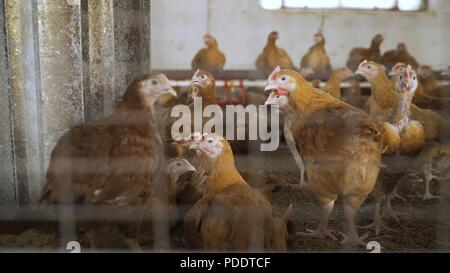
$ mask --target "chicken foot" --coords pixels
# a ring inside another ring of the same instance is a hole
[[[391,201],[392,199],[391,194],[388,194],[386,197],[386,205],[383,211],[383,217],[388,216],[392,217],[393,218],[398,222],[396,223],[400,223],[400,222],[397,216],[403,215],[404,216],[410,216],[410,214],[408,213],[402,212],[398,212],[393,210]]]
[[[381,209],[380,211],[381,203],[382,199],[376,201],[374,208],[374,218],[373,223],[370,224],[366,226],[358,226],[358,228],[368,230],[374,230],[377,236],[382,232],[380,231],[384,229],[390,231],[397,232],[397,230],[390,228],[385,225],[383,220],[381,216]]]
[[[425,185],[425,192],[422,197],[424,201],[432,199],[440,199],[440,196],[437,196],[432,194],[430,189],[430,185],[433,179],[434,180],[441,181],[446,179],[437,176],[432,172],[431,167],[425,167],[423,170],[422,175],[415,174],[411,174],[414,179],[411,181],[417,182],[421,182],[423,181]],[[421,194],[416,194],[419,195]]]
[[[305,237],[311,237],[315,238],[324,239],[327,237],[332,239],[333,240],[337,241],[337,238],[333,235],[331,230],[328,229],[328,223],[330,215],[333,210],[335,201],[331,201],[330,203],[324,205],[322,209],[323,209],[323,213],[317,230],[313,230],[306,228],[306,232],[298,232],[297,235]]]
[[[406,203],[406,199],[399,194],[398,191],[398,187],[397,185],[394,189],[394,190],[391,194],[391,198],[393,199],[397,199],[401,200],[401,201]]]

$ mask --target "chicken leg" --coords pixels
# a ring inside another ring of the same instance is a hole
[[[366,240],[368,236],[368,234],[365,235],[361,237],[359,237],[355,222],[355,217],[357,210],[352,207],[352,206],[348,204],[344,204],[344,210],[346,221],[346,233],[341,233],[345,240],[341,241],[342,246],[343,245],[358,246],[367,246],[364,242],[365,238]]]
[[[337,240],[337,239],[328,228],[328,223],[330,215],[333,210],[335,201],[331,201],[330,203],[324,205],[322,209],[323,209],[323,213],[320,221],[318,229],[314,231],[307,228],[306,229],[307,232],[298,232],[297,235],[305,237],[313,237],[323,239],[327,237],[331,238],[333,240]]]
[[[296,164],[300,171],[300,182],[296,185],[292,188],[301,189],[308,185],[306,181],[305,180],[305,166],[297,149],[294,138],[290,129],[290,123],[287,119],[285,126],[284,131],[285,138],[289,149],[296,163]]]
[[[442,178],[438,177],[433,174],[433,162],[435,158],[441,149],[439,145],[435,142],[431,142],[417,157],[415,165],[418,166],[418,171],[413,174],[416,179],[413,181],[423,181],[425,184],[425,192],[422,198],[424,201],[426,200],[439,198],[439,196],[435,196],[431,193],[430,188],[430,184],[433,179],[442,180]]]
[[[436,196],[431,193],[430,188],[430,184],[433,179],[440,180],[442,179],[432,174],[432,169],[430,165],[429,168],[425,168],[423,173],[425,185],[425,193],[423,197],[423,199],[424,201],[432,199],[439,199],[440,197],[441,196]]]

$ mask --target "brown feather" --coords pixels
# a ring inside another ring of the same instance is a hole
[[[292,69],[293,67],[293,63],[286,51],[280,48],[276,44],[276,39],[278,39],[273,36],[278,36],[278,33],[273,32],[269,35],[267,43],[262,53],[259,55],[255,64],[259,71],[263,72],[267,76],[269,76],[275,68],[275,67],[280,66],[281,68]]]
[[[233,154],[229,143],[224,140],[224,151],[213,164],[207,187],[203,196],[186,215],[184,228],[188,239],[192,247],[199,249],[220,251],[259,250],[281,248],[278,250],[285,250],[286,245],[279,244],[280,240],[285,241],[287,237],[286,232],[279,232],[273,213],[272,207],[268,200],[260,193],[250,188],[235,167]]]

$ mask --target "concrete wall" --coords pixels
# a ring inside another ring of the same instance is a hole
[[[329,11],[323,13],[319,11],[266,11],[261,8],[258,0],[152,0],[152,64],[154,69],[187,69],[195,52],[203,46],[201,39],[208,28],[218,39],[222,50],[226,53],[228,61],[226,69],[253,69],[255,59],[264,46],[268,32],[278,30],[281,35],[279,44],[288,51],[297,66],[301,58],[312,44],[312,36],[319,28],[322,16],[326,17],[324,33],[328,41],[327,47],[333,66],[341,66],[345,64],[349,51],[356,46],[368,46],[372,37],[379,32],[385,35],[385,41],[382,46],[382,51],[394,48],[399,41],[405,42],[419,62],[429,64],[438,69],[450,65],[450,6],[448,0],[429,0],[429,12],[404,12],[366,11],[357,12],[343,11]]]

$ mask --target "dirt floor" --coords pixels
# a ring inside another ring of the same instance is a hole
[[[423,252],[450,251],[450,207],[447,199],[423,201],[424,183],[405,179],[400,183],[399,192],[407,201],[393,200],[394,210],[409,213],[409,215],[399,217],[400,223],[392,219],[385,220],[387,225],[397,231],[384,231],[377,237],[373,231],[360,230],[361,235],[369,233],[368,241],[376,241],[380,243],[383,252]],[[7,251],[11,249],[16,251],[21,249],[46,251],[58,248],[57,228],[43,225],[25,225],[21,223],[9,223],[5,225],[0,224],[0,250]],[[281,213],[292,203],[293,207],[293,218],[297,231],[304,231],[305,227],[315,229],[318,223],[321,211],[319,205],[307,188],[301,189],[294,189],[283,187],[269,187],[268,197],[273,203],[277,211]],[[250,155],[236,155],[236,163],[240,171],[261,175],[269,175],[293,184],[299,180],[299,173],[287,149],[283,145],[277,152],[265,153],[257,152]],[[344,248],[339,242],[328,239],[317,239],[298,237],[290,250],[297,252],[330,252],[351,251]],[[343,213],[341,204],[338,200],[330,220],[330,227],[338,238],[342,238],[339,234],[343,229]],[[365,225],[371,223],[373,215],[373,205],[370,199],[361,208],[358,219],[358,224]],[[171,236],[172,248],[181,251],[187,250],[184,244],[182,226],[177,226]],[[450,182],[441,182],[433,181],[432,192],[436,194],[443,192],[443,188],[448,187]],[[82,247],[88,247],[86,238],[81,238]],[[368,250],[362,248],[355,251],[368,252]],[[26,232],[19,236],[21,232]]]

